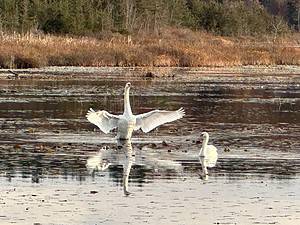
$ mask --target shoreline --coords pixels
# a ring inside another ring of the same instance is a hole
[[[260,66],[247,65],[249,66],[213,67],[109,67],[111,66],[103,67],[94,67],[72,66],[54,66],[37,68],[17,69],[0,69],[0,79],[25,78],[38,78],[43,75],[50,76],[65,75],[63,76],[89,75],[100,76],[104,75],[128,77],[153,78],[157,78],[174,77],[174,74],[181,74],[184,76],[197,76],[202,77],[202,75],[215,76],[233,76],[240,75],[263,76],[267,75],[271,76],[286,75],[300,75],[300,66],[290,65]]]

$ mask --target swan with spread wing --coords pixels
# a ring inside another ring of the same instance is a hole
[[[175,111],[158,110],[154,110],[146,113],[137,115],[133,115],[130,104],[129,95],[129,91],[131,86],[130,82],[125,85],[124,96],[124,113],[121,115],[114,115],[104,110],[94,111],[91,107],[86,116],[89,121],[99,127],[104,133],[108,133],[115,128],[117,128],[117,139],[130,139],[134,130],[141,130],[146,133],[165,123],[171,122],[181,118],[185,115],[183,107]]]

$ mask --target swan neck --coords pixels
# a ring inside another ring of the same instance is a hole
[[[208,139],[210,139],[206,136],[205,136],[203,141],[201,150],[200,155],[202,156],[206,156],[206,150],[208,143]]]
[[[125,89],[124,94],[124,114],[131,115],[132,115],[131,106],[130,107],[129,93],[129,89]]]

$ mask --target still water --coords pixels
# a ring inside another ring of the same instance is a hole
[[[300,224],[300,76],[295,75],[287,80],[284,76],[254,77],[243,75],[207,76],[188,80],[184,77],[150,80],[131,77],[80,75],[68,76],[67,80],[58,76],[39,79],[0,80],[0,224],[185,224]],[[133,112],[137,114],[156,109],[176,110],[181,107],[185,108],[186,116],[178,121],[166,124],[149,133],[135,132],[130,143],[117,143],[115,137],[116,133],[104,134],[86,120],[85,115],[89,108],[104,109],[114,114],[123,113],[123,87],[128,80],[132,83],[131,100]],[[210,134],[210,142],[218,148],[219,158],[215,168],[209,168],[209,180],[201,180],[201,165],[198,158],[201,143],[200,134],[204,130]]]

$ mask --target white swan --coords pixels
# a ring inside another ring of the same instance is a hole
[[[210,168],[215,166],[218,158],[217,148],[216,147],[212,145],[208,145],[209,138],[209,134],[206,132],[202,132],[201,134],[203,137],[202,147],[200,150],[199,155],[199,159],[202,166],[203,178],[203,179],[207,180],[208,178],[208,173],[207,168]]]
[[[185,115],[183,107],[176,111],[154,110],[147,113],[137,115],[133,115],[131,109],[129,97],[129,92],[131,84],[127,83],[125,86],[124,95],[124,113],[121,115],[115,115],[111,114],[104,110],[102,110],[95,112],[91,107],[86,116],[89,121],[99,127],[101,131],[105,133],[109,133],[112,129],[116,128],[118,129],[117,136],[118,139],[130,139],[132,135],[133,130],[141,129],[142,131],[146,133],[161,125],[165,123],[174,121],[181,118]]]

